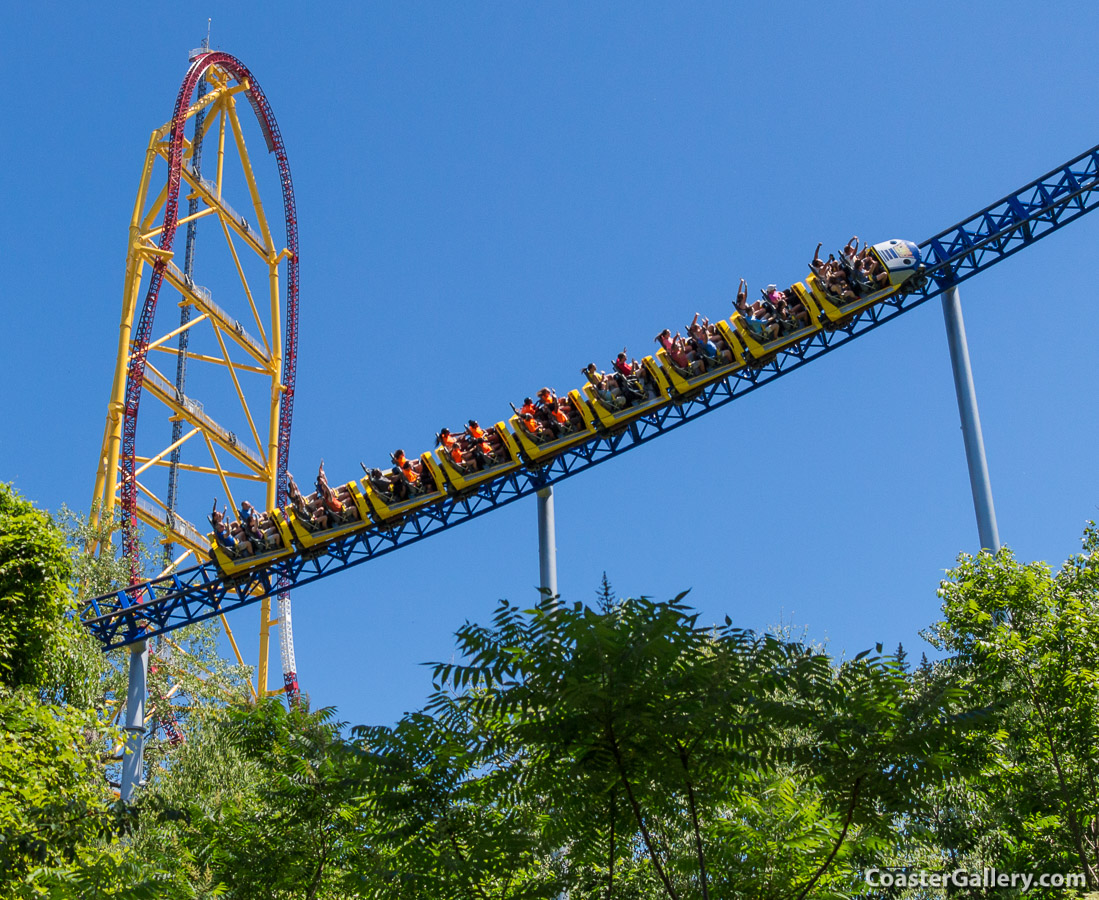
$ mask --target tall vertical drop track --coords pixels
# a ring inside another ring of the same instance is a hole
[[[236,511],[246,498],[262,509],[284,505],[296,376],[299,267],[296,207],[287,152],[269,101],[250,71],[233,55],[205,49],[194,52],[169,122],[151,133],[130,228],[117,361],[93,496],[93,523],[104,526],[118,517],[122,525],[122,552],[129,558],[133,584],[143,581],[140,522],[152,528],[165,546],[165,576],[209,558],[204,523],[211,498]],[[298,692],[288,581],[279,579],[261,603],[256,695]],[[275,155],[277,174],[254,170],[245,143],[251,124],[237,113],[241,95],[248,101],[268,152]],[[280,188],[285,226],[285,246],[275,244],[262,202],[261,187],[273,188],[273,174]],[[284,681],[281,690],[268,690],[269,632],[277,623]],[[175,355],[175,378],[168,378],[154,362],[155,354]],[[187,233],[183,267],[174,262],[176,231],[185,225]],[[164,286],[181,310],[174,320],[159,302]],[[162,501],[152,476],[167,469],[166,497]],[[198,228],[210,233],[197,263],[195,241]],[[231,630],[221,616],[239,663],[243,661]],[[278,617],[271,619],[270,596],[277,597]],[[97,546],[97,553],[116,552],[112,546]],[[180,217],[181,191],[188,205]],[[143,399],[146,414],[137,428]]]

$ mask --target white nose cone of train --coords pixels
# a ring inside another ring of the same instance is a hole
[[[919,269],[921,262],[921,255],[917,245],[910,241],[898,239],[893,239],[873,245],[872,249],[889,274],[890,283],[895,286],[901,285]]]

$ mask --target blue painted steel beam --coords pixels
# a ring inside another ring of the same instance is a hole
[[[302,586],[419,541],[508,504],[641,445],[733,401],[863,335],[1009,257],[1099,206],[1099,145],[920,245],[929,278],[923,290],[904,297],[895,296],[866,310],[840,330],[819,332],[781,353],[760,369],[743,369],[705,388],[689,401],[671,401],[613,434],[598,434],[584,444],[570,448],[537,469],[524,468],[484,484],[472,495],[449,497],[389,527],[375,525],[337,539],[322,548],[277,561],[235,577],[224,576],[212,562],[93,599],[83,611],[82,621],[107,650],[171,631],[256,602],[279,591],[279,585]]]

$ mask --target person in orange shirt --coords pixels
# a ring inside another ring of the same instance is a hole
[[[439,432],[438,439],[443,451],[458,470],[464,474],[468,474],[475,469],[474,463],[466,459],[458,439],[454,437],[446,427]]]
[[[568,416],[561,408],[561,402],[554,392],[548,388],[544,388],[539,391],[540,411],[545,422],[556,437],[569,433],[572,429]]]
[[[411,461],[405,459],[400,469],[400,472],[407,486],[408,495],[413,496],[422,492],[423,488],[418,475],[414,469]]]
[[[478,461],[481,471],[501,461],[488,440],[488,436],[476,420],[470,419],[467,423],[466,433],[469,440],[470,453]]]
[[[520,424],[526,431],[529,437],[537,443],[542,443],[551,439],[550,433],[536,420],[532,414],[517,410]]]

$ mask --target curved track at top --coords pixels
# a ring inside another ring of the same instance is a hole
[[[171,251],[179,221],[178,209],[185,128],[189,101],[205,71],[215,64],[229,72],[242,84],[248,82],[246,94],[255,112],[270,151],[275,154],[280,174],[289,255],[288,262],[285,341],[279,423],[277,504],[286,503],[287,473],[297,357],[298,271],[299,264],[296,208],[291,175],[285,147],[272,110],[258,82],[239,60],[227,53],[210,51],[198,55],[189,67],[177,97],[171,122],[168,183],[160,245],[162,251]],[[137,496],[135,470],[137,419],[156,307],[168,257],[162,254],[155,261],[137,327],[132,338],[131,360],[128,368],[123,415],[122,450],[120,455],[121,477],[121,503],[124,519],[131,526],[124,531],[124,549],[130,561],[133,583],[139,583],[136,510]]]
[[[81,616],[85,624],[108,650],[181,627],[257,601],[292,584],[303,585],[407,545],[502,506],[613,457],[726,404],[843,345],[983,271],[1099,206],[1099,145],[919,245],[929,280],[920,290],[907,296],[895,295],[863,310],[836,330],[820,329],[762,365],[744,367],[707,386],[690,398],[674,398],[616,431],[600,433],[538,465],[525,466],[479,485],[475,492],[445,498],[435,506],[421,508],[395,524],[366,527],[335,539],[310,552],[300,552],[230,578],[210,563],[93,599]],[[280,483],[280,504],[285,497]]]

